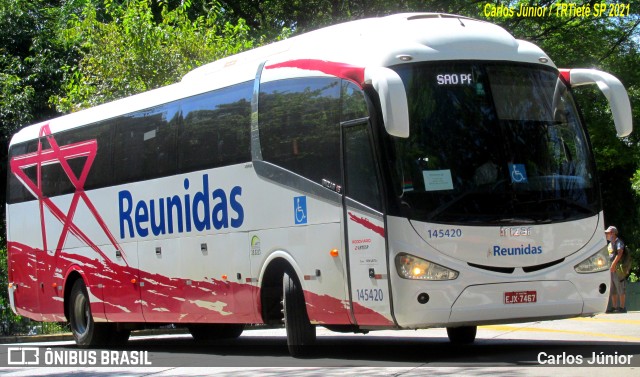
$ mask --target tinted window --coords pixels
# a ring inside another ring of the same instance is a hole
[[[395,190],[403,215],[421,221],[457,224],[512,224],[516,222],[540,223],[566,221],[595,216],[601,209],[588,140],[568,89],[560,79],[557,71],[548,67],[527,64],[461,61],[407,64],[394,67],[402,79],[407,92],[411,130],[409,138],[394,138],[394,148],[389,152]]]
[[[40,174],[41,183],[40,187],[44,196],[46,197],[50,197],[58,195],[58,192],[71,192],[73,188],[72,182],[68,179],[60,162],[60,160],[53,152],[51,154],[52,148],[47,137],[41,137],[38,141],[34,142],[36,151],[40,142],[42,154],[41,161]],[[37,175],[37,166],[35,166],[27,169],[27,173],[35,184],[38,178]],[[61,176],[65,178],[63,182]],[[59,148],[62,145],[58,144]]]
[[[42,190],[45,197],[52,197],[54,196],[74,192],[74,187],[72,182],[68,177],[61,164],[57,163],[47,164],[42,166],[41,170]]]
[[[84,189],[92,189],[147,179],[151,179],[204,168],[210,168],[250,161],[250,128],[252,81],[242,84],[184,99],[53,135],[59,147],[63,147],[86,142],[96,142],[97,152],[87,175]],[[55,162],[42,165],[41,174],[43,193],[48,197],[75,192],[74,184],[61,163]],[[7,201],[13,203],[35,199],[14,174],[9,173]],[[88,160],[86,155],[66,159],[72,176],[79,180]],[[12,146],[9,158],[38,151],[38,140]],[[22,170],[30,181],[37,183],[37,169],[35,165]],[[51,149],[47,138],[41,138],[42,150]]]
[[[345,149],[346,193],[349,197],[376,210],[381,208],[380,197],[377,180],[376,166],[369,136],[368,129],[368,122],[345,128],[344,149]]]
[[[39,141],[43,154],[41,158],[41,168],[40,176],[41,182],[40,187],[45,198],[73,191],[73,183],[67,176],[61,164],[61,160],[69,161],[69,159],[61,159],[52,152],[52,148],[47,137],[41,137],[39,140],[34,142],[35,148],[37,151]],[[37,165],[26,169],[26,173],[32,182],[37,183]],[[59,148],[65,145],[57,143]],[[69,153],[69,151],[64,151],[60,153]]]
[[[183,124],[181,128],[179,154],[179,167],[181,172],[191,171],[203,168],[210,168],[250,161],[250,126],[252,83],[248,82],[243,84],[192,97],[184,100],[182,104]]]
[[[59,146],[69,145],[86,142],[96,141],[97,153],[88,170],[88,175],[83,188],[90,189],[102,187],[110,185],[113,180],[112,157],[112,141],[113,127],[110,126],[116,123],[116,120],[107,120],[99,123],[65,132],[56,135],[56,140]],[[84,156],[68,160],[68,164],[76,177],[80,178],[82,172],[87,162],[87,157]],[[65,182],[71,183],[64,172],[60,179]],[[73,191],[72,185],[70,188]]]
[[[23,183],[18,179],[16,175],[11,172],[10,165],[8,168],[8,183],[7,202],[10,204],[36,199],[34,195],[32,195]],[[33,141],[32,142],[19,144],[12,146],[9,152],[9,161],[14,157],[21,156],[25,154],[33,152],[37,150],[37,142]],[[23,169],[23,170],[31,182],[35,184],[37,183],[36,174],[36,166]]]
[[[365,100],[364,94],[358,86],[351,82],[347,81],[343,81],[342,88],[342,115],[341,120],[345,121],[367,117],[368,115],[367,104]]]
[[[260,111],[259,118],[262,153],[264,159],[303,176],[319,184],[325,179],[334,183],[340,183],[340,138],[339,134],[340,98],[341,87],[339,79],[329,78],[299,78],[276,81],[262,84],[259,101]]]
[[[114,166],[116,182],[121,183],[155,178],[176,173],[177,167],[176,138],[176,131],[181,119],[180,109],[178,104],[174,102],[121,117],[117,120],[114,143]]]

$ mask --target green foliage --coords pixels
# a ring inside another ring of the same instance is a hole
[[[0,118],[3,140],[16,130],[28,123],[56,115],[55,111],[48,106],[48,98],[60,91],[59,83],[62,78],[59,66],[71,63],[75,57],[59,40],[57,34],[60,27],[75,8],[72,1],[65,2],[63,6],[57,6],[57,0],[0,0],[0,36],[0,64],[2,81],[1,85],[2,95],[0,99]]]
[[[60,92],[60,82],[62,78],[60,67],[73,61],[74,57],[72,52],[64,48],[57,37],[59,26],[66,18],[65,14],[74,11],[73,0],[67,0],[62,6],[56,0],[0,0],[0,75],[0,161],[6,161],[8,141],[13,133],[27,124],[53,117],[58,113],[48,105],[49,97]],[[5,198],[5,184],[4,180],[7,175],[7,164],[3,162],[0,166],[0,197]],[[4,200],[0,200],[0,213],[4,214]],[[0,221],[0,234],[4,234],[4,221]]]
[[[621,236],[635,251],[636,269],[633,276],[637,278],[640,264],[640,134],[637,130],[640,120],[640,1],[629,0],[632,15],[627,17],[578,18],[574,17],[485,17],[483,10],[487,4],[504,5],[516,8],[520,3],[549,6],[561,0],[399,0],[391,2],[380,0],[217,0],[0,0],[0,144],[0,160],[5,161],[8,140],[15,131],[27,124],[51,118],[62,112],[73,111],[176,82],[187,72],[201,65],[252,47],[335,23],[361,18],[416,11],[455,13],[475,18],[486,18],[501,25],[518,38],[536,43],[561,67],[593,67],[610,72],[622,80],[628,91],[634,115],[635,133],[622,140],[616,137],[606,99],[597,89],[587,87],[574,90],[587,125],[597,164],[606,224],[614,224],[621,230]],[[0,323],[3,333],[34,330],[27,320],[15,315],[8,308],[6,286],[6,247],[0,250]],[[0,177],[6,178],[6,162],[0,165]],[[0,196],[4,197],[5,182],[0,182]],[[4,234],[4,221],[0,221],[0,234]]]
[[[267,41],[277,39],[283,29],[288,29],[297,34],[334,24],[362,18],[383,16],[396,13],[421,11],[465,14],[469,13],[477,18],[478,1],[460,0],[398,0],[394,1],[382,0],[292,0],[270,1],[240,0],[218,0],[225,12],[222,16],[234,23],[241,19],[246,21],[252,31],[251,35],[257,38],[265,36]]]
[[[635,192],[637,196],[638,194],[640,197],[640,169],[634,173],[634,174],[631,180],[632,184],[632,188]]]
[[[16,75],[10,73],[0,72],[0,118],[3,124],[2,132],[5,139],[15,132],[20,125],[27,124],[31,121],[33,116],[30,112],[32,102],[35,95],[35,90],[32,86],[25,82],[26,80]],[[0,59],[5,60],[12,59],[4,55]],[[15,63],[9,65],[19,65]]]
[[[81,58],[78,64],[64,66],[63,95],[53,97],[52,101],[61,112],[74,111],[177,82],[184,74],[201,65],[253,47],[246,24],[240,19],[236,24],[218,22],[219,7],[213,6],[203,14],[192,20],[189,14],[191,3],[185,0],[178,8],[170,9],[167,2],[161,1],[156,5],[160,7],[159,21],[157,21],[152,0],[132,0],[122,3],[106,0],[104,13],[94,4],[88,2],[80,15],[72,19],[67,27],[61,34],[64,41],[72,48],[77,49]]]
[[[630,283],[634,283],[640,281],[640,248],[638,248],[628,247],[631,252],[631,256],[633,260],[633,262],[631,266],[631,272],[628,278]]]

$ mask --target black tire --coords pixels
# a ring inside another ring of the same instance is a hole
[[[287,344],[290,354],[295,357],[305,356],[309,354],[316,339],[316,331],[315,326],[310,323],[306,309],[303,291],[300,283],[295,276],[285,273],[283,279],[283,306],[285,327],[287,336]]]
[[[239,337],[243,332],[244,328],[244,324],[192,324],[187,326],[189,331],[194,339],[200,342],[223,339],[234,339]]]
[[[70,327],[73,335],[78,346],[83,347],[92,347],[106,345],[109,339],[109,328],[107,323],[97,323],[93,320],[86,285],[82,279],[79,279],[74,282],[69,298],[68,308]]]
[[[470,344],[474,342],[476,336],[477,330],[477,326],[463,326],[459,327],[448,327],[447,332],[449,339],[452,344]]]

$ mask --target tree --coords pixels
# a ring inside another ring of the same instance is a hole
[[[53,117],[60,114],[49,105],[49,97],[60,93],[60,83],[62,79],[61,66],[71,63],[74,59],[73,53],[64,47],[57,37],[57,32],[66,19],[67,15],[74,11],[75,5],[73,0],[68,1],[61,5],[56,0],[0,0],[0,75],[0,161],[7,161],[7,149],[10,138],[16,131],[27,124]],[[7,164],[3,162],[0,166],[0,197],[5,198],[5,181]],[[4,215],[4,200],[0,200],[0,211]],[[0,234],[5,234],[3,220],[0,224]]]
[[[67,29],[62,31],[63,39],[72,49],[76,49],[80,58],[77,64],[64,65],[63,95],[53,96],[52,101],[60,111],[67,112],[96,105],[177,82],[187,72],[203,64],[253,47],[246,24],[241,20],[234,24],[219,21],[220,8],[213,6],[192,21],[189,12],[192,3],[185,1],[177,8],[171,9],[166,1],[160,1],[160,20],[156,21],[152,0],[132,0],[122,3],[106,0],[103,13],[92,3],[87,3],[81,14],[73,19]]]

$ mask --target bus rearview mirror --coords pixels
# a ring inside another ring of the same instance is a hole
[[[409,121],[407,97],[404,85],[401,79],[397,73],[389,68],[381,67],[369,67],[365,69],[365,83],[370,84],[379,95],[381,110],[386,131],[393,136],[404,138],[409,137]]]
[[[615,127],[618,137],[624,137],[629,135],[632,131],[632,115],[630,103],[627,93],[622,83],[615,77],[608,73],[592,69],[569,69],[569,83],[573,87],[589,84],[596,84],[608,100],[614,120]],[[567,70],[562,70],[565,77]]]

